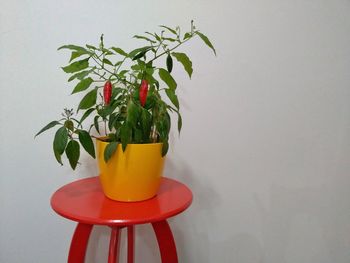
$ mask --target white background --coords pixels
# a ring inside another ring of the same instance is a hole
[[[197,39],[183,49],[193,59],[194,73],[191,82],[178,64],[174,67],[178,83],[184,123],[180,140],[174,130],[164,175],[183,181],[193,189],[194,203],[188,211],[170,220],[178,247],[180,262],[187,263],[330,263],[350,263],[350,134],[350,0],[295,0],[291,1],[271,0],[247,0],[107,1],[49,1],[1,0],[0,17],[0,168],[0,263],[65,263],[71,236],[76,224],[57,215],[50,208],[49,200],[52,193],[62,185],[80,178],[96,175],[95,161],[84,155],[77,171],[72,173],[68,165],[61,167],[55,162],[51,149],[54,130],[34,140],[33,135],[48,122],[59,117],[63,107],[72,107],[80,96],[69,96],[73,84],[66,84],[67,77],[60,67],[66,65],[69,56],[67,52],[55,50],[62,44],[97,44],[100,34],[105,33],[106,45],[117,45],[129,50],[137,46],[137,41],[131,38],[134,34],[156,29],[159,24],[188,27],[191,19],[195,20],[198,28],[208,35],[216,47],[218,56],[214,57],[211,51]],[[138,227],[136,262],[149,263],[160,262],[155,239],[149,226]],[[87,263],[106,262],[109,230],[99,226],[93,232],[87,255]]]

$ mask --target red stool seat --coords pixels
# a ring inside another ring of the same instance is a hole
[[[89,238],[93,225],[105,225],[112,228],[110,242],[108,263],[113,263],[118,262],[118,253],[119,236],[121,228],[127,227],[128,231],[128,263],[134,263],[134,225],[140,224],[151,223],[155,232],[160,250],[161,258],[163,263],[178,263],[175,242],[171,230],[166,220],[168,218],[177,215],[189,207],[192,201],[192,194],[190,189],[178,181],[167,178],[163,178],[159,192],[154,198],[144,201],[138,202],[120,202],[109,199],[103,194],[101,186],[98,177],[91,177],[93,178],[82,179],[66,185],[56,191],[51,198],[51,205],[54,211],[60,215],[71,220],[78,222],[71,244],[68,259],[68,263],[83,263],[85,259],[86,250]]]

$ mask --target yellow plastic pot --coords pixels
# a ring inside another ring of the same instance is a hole
[[[155,196],[159,188],[164,165],[165,158],[161,156],[162,148],[162,143],[138,144],[128,144],[124,153],[121,144],[118,144],[117,149],[113,156],[109,159],[107,163],[104,160],[104,151],[108,143],[100,140],[96,140],[98,162],[100,173],[100,180],[105,195],[112,200],[128,202],[140,201],[149,199]]]

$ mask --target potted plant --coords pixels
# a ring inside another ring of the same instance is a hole
[[[134,35],[136,39],[146,41],[147,44],[128,52],[118,47],[105,48],[103,36],[101,36],[99,46],[87,45],[83,46],[71,45],[63,45],[57,50],[66,49],[71,51],[70,64],[62,68],[64,72],[70,75],[68,82],[77,81],[71,94],[84,94],[77,108],[76,112],[71,109],[65,109],[61,119],[50,122],[38,132],[36,136],[53,127],[58,127],[53,140],[53,151],[57,161],[62,165],[62,155],[65,154],[69,161],[71,168],[75,169],[79,160],[81,148],[94,158],[96,157],[93,139],[96,139],[96,149],[100,172],[100,180],[106,196],[112,199],[122,201],[136,201],[148,199],[155,195],[159,187],[165,156],[168,150],[169,145],[168,141],[171,122],[170,114],[177,114],[177,128],[179,133],[182,126],[179,101],[176,94],[177,84],[172,75],[173,59],[180,63],[190,78],[193,71],[191,59],[185,54],[177,51],[181,46],[197,36],[216,54],[214,47],[208,38],[195,27],[192,20],[190,30],[182,35],[179,27],[174,28],[160,26],[162,30],[159,34],[147,32],[143,35]],[[92,120],[87,127],[85,123],[88,120]]]

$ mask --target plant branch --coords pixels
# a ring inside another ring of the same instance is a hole
[[[160,54],[156,56],[148,62],[148,63],[152,62],[158,58],[174,50],[180,46],[185,43],[193,37],[193,34],[192,36],[188,38],[182,42],[181,42],[172,48],[168,50],[163,52]]]
[[[101,68],[102,69],[109,73],[117,78],[118,81],[122,82],[126,82],[131,85],[135,86],[134,84],[124,79],[122,79],[116,74],[112,72],[103,66],[104,65],[100,63],[101,61],[99,57],[97,55],[97,57],[99,61],[98,61],[92,56],[93,59]]]
[[[125,61],[127,57],[125,57],[122,61],[120,65],[119,65],[117,69],[115,69],[115,74],[117,74],[121,66]]]
[[[100,75],[97,71],[96,73],[94,69],[93,73],[103,79],[104,79],[104,81],[108,79],[103,76],[105,75]]]

